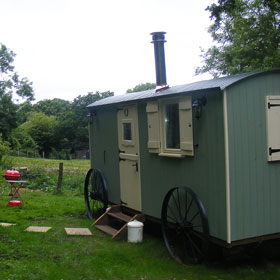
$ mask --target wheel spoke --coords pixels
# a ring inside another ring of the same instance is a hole
[[[199,210],[191,219],[189,222],[192,223],[192,222],[199,214]]]
[[[180,209],[173,194],[172,192],[172,196],[173,200],[174,201],[180,217],[181,219],[181,214]]]
[[[187,220],[188,213],[191,207],[194,200],[193,197],[192,199],[189,206],[187,208],[184,219],[186,222]]]
[[[193,251],[193,255],[195,256],[198,255],[194,252],[197,251],[201,257],[202,255],[203,257],[203,254],[201,250],[193,240],[190,235],[191,234],[186,234],[186,235],[189,240],[191,247],[195,250],[191,250]],[[185,235],[185,232],[184,233]]]
[[[186,255],[188,251],[188,250],[186,242],[186,240],[187,239],[183,238],[184,249],[183,253],[184,251],[184,260]]]
[[[174,221],[175,222],[177,222],[177,220],[175,220],[172,216],[171,218],[168,214],[167,217],[168,218]]]
[[[179,206],[179,212],[180,218],[182,221],[182,217],[181,208],[179,194],[179,190],[177,187],[177,198]]]
[[[207,241],[207,238],[201,233],[194,230],[190,233],[195,236],[201,240]]]
[[[203,229],[203,225],[201,224],[199,225],[193,225],[192,228],[194,229],[195,228],[199,228]]]
[[[191,249],[191,254],[188,249],[186,253],[186,254],[193,259],[195,259],[196,253],[195,254],[195,249],[193,245],[193,243],[191,239],[187,233],[184,233],[184,234],[188,241],[190,249]]]
[[[176,216],[170,206],[168,204],[168,209],[169,209],[176,222],[178,222],[178,220]]]

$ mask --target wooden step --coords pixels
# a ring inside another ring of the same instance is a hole
[[[112,235],[112,238],[119,237],[123,237],[127,230],[127,223],[136,219],[140,221],[144,222],[145,218],[144,214],[140,213],[133,215],[135,216],[130,216],[123,213],[121,205],[115,205],[110,208],[93,223],[93,227],[94,226],[106,233]],[[117,229],[116,230],[117,225],[121,228]],[[114,224],[114,227],[110,226],[110,225]],[[118,225],[116,223],[116,221],[118,221]],[[110,219],[108,218],[111,217]]]
[[[119,231],[107,225],[95,225],[95,227],[96,227],[102,231],[109,234],[113,236]]]
[[[127,223],[128,222],[130,221],[132,217],[125,214],[121,212],[108,212],[108,215],[118,219]]]

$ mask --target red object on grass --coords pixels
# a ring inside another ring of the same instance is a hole
[[[4,175],[6,180],[18,180],[18,179],[20,175],[21,174],[17,171],[13,170],[7,170]]]
[[[22,205],[22,201],[18,200],[12,200],[8,202],[8,205],[13,207],[17,206]]]

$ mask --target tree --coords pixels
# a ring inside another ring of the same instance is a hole
[[[71,143],[71,148],[72,152],[79,150],[88,149],[89,142],[88,135],[88,120],[87,116],[88,112],[87,106],[98,100],[115,95],[113,92],[109,91],[102,92],[96,91],[96,93],[90,92],[84,96],[79,95],[79,96],[75,98],[71,104],[71,111],[67,114],[65,119],[59,124],[60,128],[58,130],[61,137],[68,139],[69,143]]]
[[[29,133],[28,129],[25,129],[24,126],[19,126],[11,132],[9,139],[9,141],[12,147],[13,151],[21,152],[19,154],[25,154],[37,155],[39,152],[39,147],[35,141]]]
[[[67,153],[73,153],[77,150],[81,150],[88,149],[89,142],[88,135],[88,120],[87,115],[88,113],[87,106],[96,101],[100,99],[114,95],[114,93],[109,91],[103,92],[98,91],[95,93],[91,92],[84,96],[80,95],[73,100],[73,102],[69,103],[69,107],[65,102],[59,101],[60,104],[63,105],[60,109],[52,110],[54,104],[58,104],[58,100],[54,100],[44,101],[44,106],[42,106],[42,102],[37,106],[36,106],[35,110],[44,110],[44,112],[51,112],[56,115],[56,120],[54,140],[53,147],[57,152],[61,151],[65,151]],[[50,105],[49,109],[47,105]],[[61,111],[63,113],[58,113]]]
[[[50,152],[54,144],[55,122],[55,116],[46,116],[43,112],[36,113],[38,112],[32,112],[29,117],[27,121],[17,128],[23,131],[21,135],[30,142],[30,144],[34,145],[31,139],[35,141],[36,146],[38,146],[38,149],[41,154],[45,153],[47,157]],[[26,137],[27,134],[31,137]]]
[[[41,112],[48,116],[54,116],[58,118],[64,118],[65,114],[71,110],[71,102],[69,101],[64,100],[56,98],[55,99],[49,100],[48,99],[40,101],[33,105],[33,111],[37,112]]]
[[[156,88],[156,84],[154,83],[150,83],[146,82],[148,83],[143,83],[136,85],[133,89],[129,89],[125,92],[128,93],[137,92],[144,91],[150,89],[154,89]]]
[[[215,21],[209,28],[208,31],[217,45],[213,46],[206,51],[202,50],[203,66],[196,69],[196,74],[209,72],[215,77],[222,75],[228,75],[258,70],[262,70],[280,67],[280,4],[279,0],[218,0],[218,4],[212,4],[206,8],[211,14],[210,19]]]
[[[14,71],[14,67],[12,64],[14,60],[15,54],[4,45],[0,43],[0,133],[2,133],[3,139],[7,139],[11,130],[17,126],[16,117],[18,106],[14,103],[13,99],[21,99],[29,101],[34,100],[34,96],[31,82],[29,82],[27,78],[20,79],[18,74]]]
[[[16,115],[17,121],[17,126],[18,126],[27,121],[28,116],[30,112],[34,111],[33,108],[34,105],[29,101],[26,101],[22,103],[17,105]]]
[[[2,137],[1,132],[0,135],[0,165],[2,162],[4,157],[9,154],[10,150],[10,148],[9,143],[3,140]]]

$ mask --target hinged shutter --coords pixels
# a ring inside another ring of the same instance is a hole
[[[148,102],[146,108],[148,123],[148,146],[149,152],[154,153],[159,153],[160,151],[160,139],[159,120],[159,108],[158,101]]]
[[[268,161],[273,161],[280,160],[280,96],[267,96],[266,99],[266,105],[267,137],[267,149]]]
[[[192,106],[191,97],[184,97],[186,98],[180,100],[179,103],[179,108],[180,128],[180,147],[183,155],[187,155],[192,156],[194,155],[193,142],[193,132],[192,111]]]

